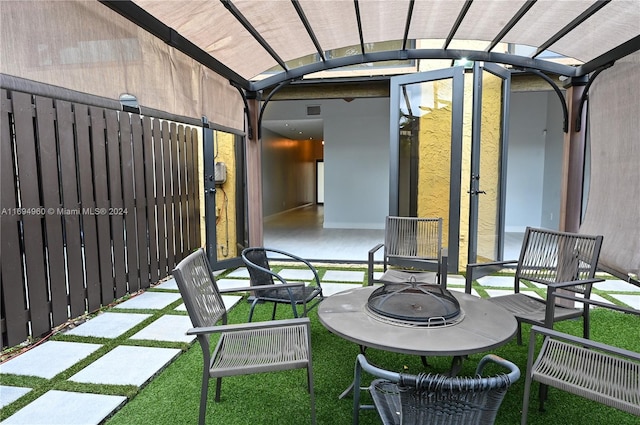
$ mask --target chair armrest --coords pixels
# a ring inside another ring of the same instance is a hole
[[[307,317],[300,317],[302,318],[278,320],[255,322],[234,324],[220,325],[205,327],[191,328],[185,333],[188,335],[201,335],[219,333],[225,332],[244,331],[258,329],[264,329],[291,326],[296,326],[302,324],[306,324],[310,327],[310,319]]]
[[[467,268],[472,268],[484,266],[496,266],[500,265],[500,266],[504,265],[513,264],[517,264],[519,260],[506,260],[504,261],[498,261],[482,263],[473,263],[467,264]]]
[[[519,379],[521,374],[518,366],[511,362],[497,355],[493,354],[488,354],[483,357],[478,364],[475,375],[481,375],[484,368],[489,362],[494,363],[510,371],[507,375],[510,383],[513,383]]]
[[[369,286],[373,285],[374,281],[373,276],[374,270],[373,272],[374,264],[374,254],[384,246],[384,244],[377,244],[375,247],[368,251],[368,274],[367,285]]]
[[[550,329],[535,325],[531,326],[531,341],[533,341],[535,346],[535,335],[539,334],[545,337],[549,337],[573,343],[580,346],[599,350],[614,355],[627,357],[640,362],[640,353],[635,352],[617,347],[591,340]],[[531,347],[534,346],[530,344]]]
[[[547,286],[555,289],[558,288],[569,287],[579,285],[589,285],[606,280],[602,278],[594,278],[592,279],[577,280],[573,281],[561,282],[548,283]]]
[[[373,254],[378,251],[378,250],[384,246],[384,245],[385,244],[382,243],[378,244],[368,251],[369,255],[369,258],[373,258]]]
[[[241,292],[258,290],[273,289],[293,288],[298,287],[302,287],[305,285],[304,282],[297,282],[293,283],[289,283],[266,285],[253,286],[243,287],[239,287],[219,289],[220,294],[224,293]]]
[[[513,264],[517,264],[519,260],[508,260],[504,261],[498,261],[483,263],[471,263],[467,265],[465,276],[465,292],[469,294],[471,293],[472,286],[472,282],[478,278],[483,277],[502,268],[503,266]],[[481,273],[476,276],[473,269],[477,269],[486,268],[490,271]]]

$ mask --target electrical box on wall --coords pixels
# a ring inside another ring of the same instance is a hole
[[[226,181],[226,167],[225,163],[221,162],[216,162],[214,166],[214,178],[215,184],[220,185],[225,183]]]

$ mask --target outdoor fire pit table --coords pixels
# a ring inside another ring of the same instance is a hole
[[[453,291],[444,291],[448,296],[452,295],[459,306],[459,313],[450,319],[440,318],[425,320],[421,323],[412,319],[405,321],[396,317],[388,317],[381,315],[373,308],[369,307],[369,297],[380,287],[368,286],[340,292],[324,299],[317,308],[320,322],[331,332],[362,347],[368,347],[393,352],[426,357],[431,356],[453,356],[450,374],[455,375],[460,369],[463,357],[470,354],[489,351],[506,343],[515,335],[517,328],[517,321],[511,313],[496,304],[470,294]],[[426,308],[420,300],[415,288],[410,288],[411,294],[402,293],[404,300],[395,300],[396,304],[404,302],[408,311]]]

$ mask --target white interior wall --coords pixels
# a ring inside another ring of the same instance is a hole
[[[383,229],[385,217],[388,213],[389,187],[389,132],[388,127],[389,103],[387,98],[357,99],[350,102],[341,99],[313,100],[313,105],[320,105],[324,128],[324,228]],[[270,154],[276,136],[266,131],[263,135],[263,203],[265,216],[276,214],[300,205],[300,200],[292,199],[289,192],[292,182],[282,178],[282,173],[276,169],[285,168],[293,169],[297,166],[291,163],[275,162],[276,158]],[[307,101],[272,101],[265,110],[264,120],[305,119]]]
[[[505,225],[505,232],[523,232],[527,226],[557,229],[560,204],[560,187],[562,156],[563,133],[562,128],[563,122],[562,107],[554,91],[543,92],[515,92],[511,94],[507,170],[507,183]]]
[[[543,194],[541,216],[541,226],[548,229],[555,230],[559,230],[559,220],[561,200],[561,182],[564,135],[563,130],[563,113],[561,103],[555,92],[546,92],[547,96],[547,108],[545,150],[545,158],[543,176]]]

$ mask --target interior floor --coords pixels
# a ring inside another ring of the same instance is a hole
[[[341,262],[366,263],[368,259],[368,252],[377,245],[384,242],[384,229],[323,229],[323,218],[324,214],[323,205],[309,205],[288,211],[266,218],[264,224],[264,243],[265,247],[283,250],[314,262]],[[522,238],[522,233],[507,233],[505,237],[504,259],[518,259]],[[382,253],[380,251],[375,259],[381,260]]]

